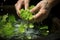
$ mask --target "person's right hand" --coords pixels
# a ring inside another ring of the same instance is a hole
[[[16,4],[15,5],[16,10],[18,17],[20,15],[19,12],[23,5],[24,5],[26,11],[27,8],[28,10],[29,4],[29,0],[18,0]]]
[[[40,1],[35,7],[30,10],[30,12],[35,13],[37,11],[38,11],[34,16],[33,14],[32,21],[36,22],[40,22],[47,18],[51,8],[50,3],[49,5],[48,1]]]

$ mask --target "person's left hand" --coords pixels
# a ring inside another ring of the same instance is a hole
[[[44,20],[46,18],[47,18],[48,15],[50,10],[51,9],[49,4],[45,1],[42,1],[38,3],[35,7],[30,10],[30,12],[34,13],[34,12],[38,11],[39,12],[34,15],[32,20],[34,20],[36,22],[40,22]]]

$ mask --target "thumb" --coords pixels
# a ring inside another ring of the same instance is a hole
[[[40,1],[35,7],[30,10],[30,12],[35,13],[37,10],[38,12],[41,7],[40,3],[41,5]]]

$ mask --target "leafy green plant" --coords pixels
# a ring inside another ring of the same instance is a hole
[[[36,6],[32,5],[29,7],[29,11],[30,10]]]
[[[48,27],[49,26],[44,25],[39,27],[41,28],[40,29],[41,35],[45,36],[48,35],[49,32]]]
[[[14,15],[8,15],[8,22],[14,23],[15,21],[16,23],[16,19]]]
[[[14,15],[2,15],[4,16],[0,16],[0,22],[1,20],[0,25],[0,35],[7,36],[5,37],[10,37],[15,35],[18,34],[16,35],[20,34],[23,34],[27,28],[33,28],[35,26],[33,24],[28,22],[29,21],[25,21],[21,20],[20,22],[16,20]]]
[[[31,20],[33,15],[32,14],[29,10],[27,10],[21,9],[20,12],[20,17],[24,20]]]
[[[33,8],[35,6],[33,5],[31,6],[30,6],[28,10],[21,9],[20,12],[20,16],[23,20],[27,20],[27,21],[32,19],[33,13],[32,14],[29,10]]]
[[[2,35],[9,38],[9,37],[16,36],[16,35],[19,36],[19,38],[23,39],[26,38],[26,40],[28,39],[32,39],[32,36],[34,38],[34,37],[37,37],[37,35],[34,34],[42,34],[42,35],[48,35],[48,32],[50,32],[48,31],[48,26],[45,26],[43,25],[43,26],[39,26],[40,24],[38,25],[33,23],[33,22],[29,22],[29,20],[31,20],[33,15],[31,12],[28,11],[33,8],[34,6],[29,7],[29,10],[24,10],[24,9],[22,9],[20,10],[20,15],[22,19],[19,19],[19,21],[18,20],[17,21],[14,15],[10,15],[8,13],[6,15],[0,16],[0,36],[2,36]],[[35,28],[35,25],[37,25],[37,27],[39,27],[39,30],[36,32],[36,30],[35,29],[37,29],[37,28]],[[39,33],[40,30],[40,33]],[[34,28],[35,28],[35,29]]]
[[[6,23],[2,29],[2,31],[4,34],[2,35],[8,36],[12,36],[14,32],[14,28],[11,23],[7,22],[9,23]]]

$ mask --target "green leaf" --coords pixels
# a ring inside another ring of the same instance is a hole
[[[32,5],[29,7],[29,10],[35,7],[36,6]]]
[[[6,18],[8,17],[8,13],[7,15],[3,15],[1,22],[6,22]]]
[[[15,16],[13,15],[9,15],[8,17],[8,21],[14,23],[12,22],[16,22]]]
[[[48,29],[48,26],[44,26],[39,29]]]
[[[30,10],[27,10],[21,9],[20,11],[20,15],[23,20],[31,20],[33,15],[32,14],[32,13],[28,11]]]
[[[24,33],[25,32],[25,28],[23,27],[19,27],[18,29],[19,33]]]
[[[3,34],[7,36],[9,36],[13,35],[14,31],[13,33],[14,29],[14,27],[10,24],[12,23],[7,23],[2,30],[3,30]]]
[[[29,25],[29,28],[34,28],[34,26],[31,22]]]
[[[28,39],[32,39],[32,37],[31,36],[27,36]]]

